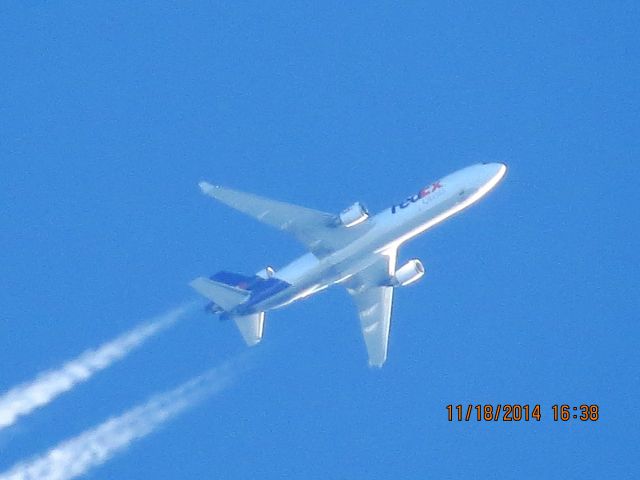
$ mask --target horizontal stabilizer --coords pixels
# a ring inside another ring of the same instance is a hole
[[[220,271],[210,277],[211,280],[244,290],[251,291],[257,286],[265,281],[263,278],[256,275],[252,276],[248,276],[234,272]]]
[[[230,316],[234,321],[248,346],[253,346],[260,342],[263,336],[264,324],[264,319],[265,315],[263,311],[258,313],[247,315],[234,315]]]
[[[246,300],[250,294],[248,291],[222,283],[217,282],[203,277],[199,277],[190,282],[190,286],[203,296],[207,298],[226,311],[229,311]]]

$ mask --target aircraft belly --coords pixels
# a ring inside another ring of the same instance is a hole
[[[360,238],[335,253],[320,260],[311,253],[305,255],[279,270],[275,277],[288,283],[288,287],[246,307],[247,312],[256,312],[276,309],[318,292],[336,283],[342,282],[370,265],[377,259],[377,252],[399,245],[432,226],[432,220],[455,206],[455,199],[448,196],[428,208],[416,210],[410,215],[411,211],[402,211],[402,215],[389,212],[386,217],[382,217],[377,225]]]
[[[427,206],[419,205],[419,209],[412,211],[408,209],[394,214],[389,210],[385,213],[385,217],[381,218],[381,223],[386,224],[385,231],[381,234],[376,246],[375,251],[381,252],[388,248],[398,246],[439,223],[438,218],[444,215],[458,204],[456,197],[449,194],[436,203]]]
[[[337,264],[327,261],[318,262],[318,264],[308,272],[298,275],[296,283],[291,285],[287,288],[251,306],[251,312],[264,311],[276,309],[316,293],[344,280],[365,268],[375,260],[375,255],[368,253],[361,255],[356,255]]]

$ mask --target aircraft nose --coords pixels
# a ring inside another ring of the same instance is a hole
[[[502,172],[502,173],[506,172],[507,167],[506,164],[498,162],[489,162],[487,163],[483,163],[483,165],[488,169],[486,170],[490,169],[496,174]]]
[[[507,170],[506,164],[497,162],[491,163],[484,163],[483,166],[486,171],[489,178],[497,183],[505,174]]]

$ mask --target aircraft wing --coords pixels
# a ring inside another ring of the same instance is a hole
[[[366,269],[352,277],[345,283],[348,293],[353,297],[358,310],[362,332],[368,353],[370,365],[381,367],[386,360],[390,327],[394,287],[384,285],[395,270],[397,250],[393,250],[380,255],[380,257],[376,262]]]
[[[319,257],[324,256],[343,247],[368,230],[369,226],[364,224],[348,228],[335,225],[335,215],[307,208],[265,198],[259,196],[205,183],[200,181],[199,185],[203,193],[266,224],[291,233],[314,254]]]

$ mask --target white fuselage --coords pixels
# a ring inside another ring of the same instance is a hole
[[[369,230],[347,246],[321,259],[311,253],[305,254],[276,272],[275,277],[288,282],[291,286],[255,305],[255,311],[265,311],[281,307],[348,279],[369,266],[387,251],[394,251],[403,243],[441,222],[479,200],[497,184],[506,172],[506,165],[499,163],[474,165],[455,172],[422,189],[401,203],[387,209],[367,220],[370,226]],[[395,272],[389,272],[390,276]]]

